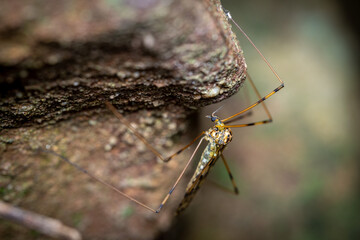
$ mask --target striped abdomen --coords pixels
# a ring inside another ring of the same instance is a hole
[[[177,209],[176,214],[178,214],[188,207],[188,206],[195,195],[201,184],[209,172],[210,168],[214,165],[216,161],[219,157],[225,146],[226,145],[217,145],[214,141],[210,141],[203,152],[201,156],[200,160],[193,176],[187,186],[186,191],[184,197],[182,201],[179,205]]]

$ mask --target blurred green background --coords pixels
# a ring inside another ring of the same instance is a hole
[[[159,238],[168,239],[291,239],[295,240],[336,239],[360,239],[360,201],[358,149],[359,145],[358,131],[359,109],[357,76],[359,72],[358,51],[359,45],[355,22],[351,19],[352,7],[351,2],[331,1],[238,1],[222,0],[223,6],[230,11],[233,17],[244,29],[272,64],[285,82],[285,88],[266,101],[275,121],[271,124],[238,129],[233,129],[234,139],[224,153],[229,163],[241,192],[238,197],[218,189],[209,183],[205,183],[188,210],[180,217],[172,230]],[[277,87],[278,83],[266,65],[242,35],[236,31],[248,63],[248,70],[260,91],[264,95]],[[224,102],[204,109],[200,114],[201,128],[206,129],[211,125],[205,116],[221,105],[225,106],[218,114],[223,118],[233,114],[247,104],[243,99],[245,89],[241,89],[238,94]],[[224,165],[219,161],[209,178],[231,188]],[[259,106],[247,121],[262,120],[267,117]]]

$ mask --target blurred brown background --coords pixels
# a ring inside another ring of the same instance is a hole
[[[233,130],[234,140],[224,151],[240,189],[240,196],[229,194],[209,184],[205,183],[189,209],[185,213],[171,232],[164,235],[163,239],[300,239],[304,240],[321,239],[359,239],[359,170],[358,153],[359,139],[357,134],[359,114],[358,89],[359,45],[353,5],[348,1],[238,1],[222,0],[223,6],[231,11],[232,16],[244,29],[272,64],[285,82],[285,88],[273,96],[266,102],[275,120],[272,124]],[[243,36],[237,32],[248,66],[248,70],[262,94],[269,92],[279,84],[264,63]],[[199,118],[204,129],[210,126],[205,116],[221,105],[226,105],[218,114],[223,117],[231,115],[242,108],[244,88],[237,95],[217,105],[206,108],[200,113]],[[209,178],[231,188],[225,169],[219,161]],[[265,119],[265,114],[259,106],[248,121]]]

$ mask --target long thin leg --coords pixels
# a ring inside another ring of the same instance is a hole
[[[167,201],[182,177],[189,166],[195,155],[204,138],[202,138],[195,149],[180,175],[177,179],[175,183],[169,192],[161,203],[158,209],[156,210],[141,202],[120,190],[118,188],[111,184],[97,177],[75,163],[71,161],[67,158],[51,150],[44,149],[40,148],[37,150],[45,153],[49,153],[58,157],[74,167],[78,170],[92,178],[94,180],[113,190],[119,194],[130,200],[143,207],[155,213],[159,213],[161,209]]]
[[[261,104],[263,107],[268,117],[268,119],[267,120],[259,121],[251,123],[234,125],[226,125],[226,127],[230,127],[230,128],[234,127],[235,128],[251,126],[260,125],[270,123],[272,122],[272,117],[269,110],[268,109],[265,103],[266,102],[261,102]],[[261,96],[252,79],[248,73],[247,74],[247,78],[249,81],[258,98],[261,99]],[[230,120],[229,122],[233,121],[234,120]]]
[[[266,64],[267,64],[270,69],[276,77],[281,84],[283,85],[284,83],[281,79],[279,75],[277,74],[275,70],[270,63],[256,46],[250,38],[245,32],[234,20],[231,15],[229,11],[225,9],[223,9],[226,15],[234,24],[241,32],[246,38],[258,53]]]
[[[251,116],[252,114],[252,110],[250,110],[245,113],[234,118],[233,118],[226,123],[228,124],[232,122],[238,121],[247,117]],[[251,103],[250,100],[248,85],[246,85],[248,84],[244,85],[243,92],[245,96],[246,101],[246,105],[249,105]]]
[[[230,179],[232,183],[235,195],[236,194],[240,193],[239,192],[239,191],[233,178],[233,176],[227,163],[225,159],[225,158],[221,152],[221,155],[220,155],[222,159],[228,173]]]
[[[230,122],[235,122],[250,116],[252,115],[252,111],[251,110],[247,112],[242,115],[238,116],[235,118],[234,118],[227,122],[227,124],[232,123]]]
[[[167,201],[177,185],[180,180],[184,174],[189,165],[198,149],[204,139],[204,136],[199,142],[199,143],[193,153],[185,167],[176,181],[174,185],[170,190],[168,194],[167,194],[157,210],[156,209],[156,213],[159,213],[164,205]]]
[[[259,100],[261,99],[261,95],[255,85],[250,75],[247,72],[247,78],[250,83],[252,87],[255,92],[256,95]],[[269,110],[266,105],[265,102],[261,102],[261,104],[263,107],[270,121],[272,121],[272,117]]]
[[[169,161],[174,157],[180,154],[181,152],[189,147],[197,140],[206,132],[202,131],[200,134],[187,145],[182,148],[173,154],[163,160],[164,162],[168,162]]]
[[[255,45],[248,35],[244,32],[242,28],[234,21],[229,11],[224,9],[224,11],[227,16],[241,32],[255,49],[261,57],[266,64],[267,64],[271,71],[273,73],[280,83],[280,85],[271,92],[264,97],[259,99],[256,103],[253,104],[241,111],[225,119],[221,120],[222,122],[226,122],[235,117],[251,109],[264,101],[280,90],[284,87],[284,83],[269,62],[261,52]],[[255,125],[257,124],[252,124]]]
[[[67,158],[51,150],[47,150],[40,148],[39,147],[38,151],[49,153],[56,156],[73,166],[78,170],[82,172],[90,177],[96,181],[97,181],[121,195],[136,203],[145,208],[154,212],[156,211],[153,209],[141,202],[137,200],[125,193],[121,191],[117,188],[111,184],[104,181],[95,176],[89,172],[85,169],[81,167],[75,163],[71,161]]]
[[[163,157],[161,153],[160,153],[139,133],[138,133],[136,129],[132,127],[130,123],[124,118],[110,102],[106,101],[105,103],[107,107],[120,121],[122,123],[132,131],[150,150],[159,158],[163,161],[166,162],[170,161],[172,158],[179,154],[184,150],[191,146],[198,139],[204,134],[204,131],[200,134],[187,145],[168,157]]]
[[[233,118],[251,109],[263,102],[277,92],[284,87],[284,84],[281,84],[281,85],[268,94],[264,97],[260,99],[255,103],[241,111],[236,114],[233,115],[225,119],[220,120],[223,122],[223,123],[228,121]]]

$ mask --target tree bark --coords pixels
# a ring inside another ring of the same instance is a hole
[[[129,194],[157,208],[189,157],[189,151],[166,164],[158,162],[154,155],[105,108],[104,101],[111,101],[158,150],[166,155],[171,154],[192,137],[189,131],[179,140],[189,127],[189,115],[200,107],[226,99],[236,92],[245,78],[245,64],[242,52],[218,1],[214,0],[193,1],[189,0],[176,1],[166,0],[134,1],[49,1],[43,0],[31,2],[23,0],[0,2],[0,120],[1,133],[0,140],[0,174],[1,200],[44,215],[59,219],[67,225],[79,229],[86,239],[153,239],[159,231],[167,230],[172,220],[177,201],[171,200],[160,214],[154,214],[133,204],[128,200],[94,182],[54,156],[37,153],[35,149],[48,147],[72,160],[105,180],[113,183]],[[26,230],[10,224],[1,224],[0,234],[21,239],[31,239],[32,235]],[[171,199],[179,199],[183,195],[180,187]]]

